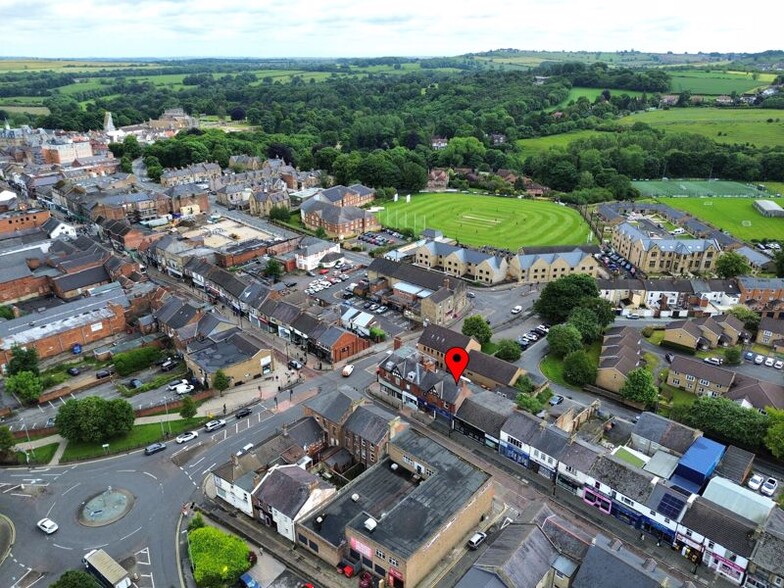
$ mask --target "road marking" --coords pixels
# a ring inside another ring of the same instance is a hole
[[[53,543],[53,547],[54,546],[61,549],[68,550],[72,550],[75,548],[63,546],[55,543]]]
[[[191,468],[195,467],[206,458],[204,457],[206,456],[201,456],[203,457],[201,458],[192,464],[187,467]]]
[[[26,588],[29,588],[34,585],[43,578],[45,574],[41,574],[35,581],[30,584],[27,584]]]
[[[13,584],[12,588],[15,588],[19,586],[21,581],[32,571],[32,568],[27,568],[27,571],[22,576],[22,577]],[[20,564],[21,568],[26,566],[23,566]]]
[[[69,489],[62,493],[63,496],[81,484],[82,483],[77,483],[69,488]]]
[[[156,480],[157,480],[157,477],[152,474],[153,473],[147,472],[145,470],[144,474]]]
[[[53,509],[56,504],[56,500],[49,509],[46,514],[47,519],[51,513]]]
[[[44,411],[40,404],[36,406],[38,407],[38,408],[41,413],[44,413]]]
[[[14,496],[23,497],[32,497],[31,495],[19,493],[11,493],[10,495]]]
[[[122,470],[117,470],[118,473],[134,473],[137,471],[133,469],[120,469]]]
[[[122,541],[128,538],[137,532],[142,529],[141,525],[140,527],[133,531],[127,535],[121,538],[120,541]]]
[[[218,462],[214,463],[206,469],[202,471],[202,475],[204,475],[211,471],[217,464],[217,463]]]

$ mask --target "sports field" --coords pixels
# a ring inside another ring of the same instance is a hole
[[[646,181],[635,181],[631,184],[640,191],[643,196],[684,196],[689,197],[712,196],[734,196],[755,197],[764,196],[765,192],[759,190],[753,186],[731,181],[713,180],[708,181],[688,180],[650,180]]]
[[[376,214],[383,225],[401,229],[410,226],[417,234],[426,227],[441,230],[446,236],[466,244],[479,246],[486,245],[511,249],[516,249],[522,246],[583,244],[587,240],[590,230],[582,218],[575,210],[550,202],[455,193],[424,193],[412,195],[410,203],[406,203],[403,194],[397,203],[387,203],[384,210]]]
[[[775,239],[784,239],[784,218],[772,218],[761,215],[753,206],[754,199],[750,198],[659,198],[657,201],[687,212],[695,217],[727,231],[736,237],[747,240],[768,238]],[[775,201],[781,202],[780,198]]]

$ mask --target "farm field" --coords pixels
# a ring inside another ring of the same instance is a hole
[[[695,217],[727,231],[736,237],[747,240],[754,239],[772,238],[781,239],[784,235],[784,218],[775,218],[762,216],[753,206],[754,199],[748,198],[658,198],[657,201],[687,212]]]
[[[461,243],[479,246],[487,245],[515,250],[521,246],[582,244],[586,242],[590,230],[578,213],[572,209],[547,201],[539,201],[455,193],[423,193],[412,195],[410,203],[406,203],[403,195],[397,203],[387,202],[384,209],[376,214],[383,225],[401,229],[410,226],[417,234],[426,227],[441,230],[446,236],[457,240]]]
[[[57,71],[66,69],[70,72],[94,71],[102,69],[122,69],[132,67],[136,68],[143,67],[154,67],[154,64],[148,63],[138,63],[122,61],[117,62],[93,60],[67,60],[45,59],[0,59],[0,72],[42,71],[47,70]]]
[[[784,182],[763,182],[765,186],[771,194],[784,195]]]
[[[572,132],[546,136],[517,140],[516,144],[520,152],[520,157],[522,161],[528,157],[546,151],[552,147],[561,147],[566,148],[568,144],[577,140],[594,136],[602,132],[593,130],[581,130]]]
[[[620,119],[620,123],[631,125],[637,122],[642,122],[667,132],[684,132],[700,134],[721,143],[749,143],[758,146],[776,146],[784,145],[784,117],[780,111],[768,109],[706,108],[678,108],[636,113]],[[767,122],[770,118],[774,122]]]
[[[767,194],[753,186],[737,182],[718,180],[674,180],[657,180],[635,181],[631,184],[639,190],[643,196],[650,197],[664,196],[697,197],[719,197],[728,196],[763,197]]]
[[[678,93],[685,91],[689,91],[693,94],[697,95],[701,94],[715,96],[736,92],[740,94],[770,83],[776,77],[771,74],[756,74],[757,80],[752,73],[735,71],[707,71],[695,69],[691,71],[675,71],[669,72],[671,76],[671,88],[673,92]]]

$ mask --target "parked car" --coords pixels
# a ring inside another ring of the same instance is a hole
[[[205,429],[208,433],[216,430],[226,425],[226,421],[222,419],[217,419],[207,422],[205,425]]]
[[[177,436],[175,440],[177,444],[181,444],[196,438],[198,437],[198,433],[195,431],[186,432],[181,434]]]
[[[376,309],[376,313],[379,314],[383,314],[388,311],[388,307],[383,305]]]
[[[57,531],[59,527],[55,522],[48,518],[44,518],[37,522],[36,526],[43,532],[48,535],[52,534]]]
[[[325,268],[319,270],[319,274],[321,275],[325,275],[329,273],[329,269]]]
[[[487,539],[487,534],[483,532],[477,532],[472,535],[467,544],[470,549],[475,550]]]
[[[169,382],[169,383],[167,387],[169,391],[174,391],[179,387],[183,385],[188,385],[189,381],[186,379],[179,379]]]
[[[178,364],[177,360],[171,359],[164,362],[161,366],[161,370],[164,371],[170,371],[175,368]]]
[[[342,376],[344,377],[348,377],[353,373],[354,369],[354,365],[352,364],[349,364],[345,365],[342,371]]]
[[[775,359],[772,357],[767,357],[764,362],[764,365],[768,367],[773,367],[775,363]]]
[[[757,365],[761,365],[764,361],[765,360],[764,356],[760,355],[756,355],[756,356],[754,359],[754,363]]]
[[[469,292],[466,294],[467,298],[472,299],[476,297],[475,293],[471,292]]]
[[[144,451],[144,454],[149,456],[164,450],[166,449],[166,444],[161,442],[157,442],[147,446]]]
[[[757,492],[761,487],[765,480],[763,476],[759,474],[753,474],[749,479],[747,483],[747,487]]]
[[[548,401],[548,403],[552,406],[556,406],[563,402],[564,401],[564,397],[560,395],[553,395]]]
[[[81,373],[80,369],[75,367],[70,367],[72,368],[68,368],[67,373],[72,376],[76,376],[80,374]]]
[[[522,310],[522,306],[518,305],[515,305],[511,311],[512,314],[519,314]]]
[[[672,353],[667,353],[664,355],[664,359],[668,362],[666,363],[672,363],[675,357],[676,356]]]
[[[108,369],[103,369],[105,370],[100,370],[96,372],[96,378],[99,379],[103,379],[108,377],[112,375],[112,371]]]
[[[704,362],[713,365],[718,366],[722,365],[723,361],[723,360],[717,357],[706,357],[708,358],[704,358]]]
[[[533,332],[530,332],[526,335],[529,339],[534,341],[538,341],[540,337],[539,334],[536,333],[532,331]]]
[[[777,360],[774,365],[775,370],[776,369],[780,369],[784,368],[784,361],[780,360]]]
[[[755,355],[753,352],[749,351],[748,351],[744,353],[744,359],[748,361],[753,361],[755,357]]]
[[[134,378],[128,382],[127,387],[131,389],[136,389],[140,388],[144,385],[142,381],[138,378]]]
[[[189,384],[182,384],[175,388],[175,390],[176,394],[181,395],[183,395],[188,394],[194,390],[194,386]]]
[[[244,407],[240,409],[235,413],[235,418],[238,419],[243,418],[248,416],[252,413],[252,409],[249,407]]]
[[[300,370],[303,368],[303,364],[300,362],[294,359],[290,359],[287,365],[289,369]]]
[[[535,329],[537,332],[541,331],[545,334],[549,333],[549,326],[545,324],[540,324],[542,325],[538,325]]]
[[[768,477],[762,485],[760,491],[764,494],[772,497],[776,493],[778,486],[778,481],[772,477]]]

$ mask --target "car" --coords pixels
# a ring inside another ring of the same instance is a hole
[[[784,368],[784,361],[780,360],[777,360],[774,365],[773,367],[776,369],[780,369]]]
[[[205,424],[205,429],[207,432],[211,432],[223,427],[226,425],[226,421],[222,419],[217,419],[210,421]]]
[[[476,297],[475,293],[471,292],[469,292],[466,294],[467,298],[472,299]]]
[[[542,331],[545,333],[543,334],[549,333],[550,327],[544,324],[540,324],[542,325],[538,325],[535,329],[537,332]]]
[[[307,271],[307,275],[310,277],[314,277],[317,275],[312,271]]]
[[[287,364],[288,368],[291,369],[296,370],[300,370],[303,368],[303,364],[297,360],[293,359],[290,359]]]
[[[80,369],[75,367],[72,367],[67,369],[67,373],[72,376],[76,376],[80,374],[81,373]]]
[[[674,361],[675,355],[672,353],[667,353],[664,355],[664,359],[668,362],[666,363],[671,363]]]
[[[319,274],[321,275],[325,275],[329,273],[329,269],[325,268],[319,270]]]
[[[55,522],[48,518],[44,518],[37,522],[36,526],[43,532],[48,535],[50,535],[57,531],[59,527]]]
[[[757,365],[761,365],[764,361],[765,360],[764,356],[760,355],[756,355],[754,359],[754,363]]]
[[[720,358],[716,357],[708,357],[703,360],[706,363],[717,366],[722,365],[723,361]]]
[[[753,474],[749,479],[747,483],[748,488],[757,491],[760,489],[765,480],[763,476],[759,474]]]
[[[293,288],[297,286],[297,282],[295,281],[287,281],[283,284],[288,288]]]
[[[378,304],[374,303],[370,306],[369,310],[374,312],[381,306]]]
[[[530,343],[528,339],[521,336],[522,337],[518,337],[516,341],[519,346],[524,349],[526,349],[530,344]]]
[[[761,493],[772,497],[776,493],[778,486],[778,481],[772,477],[768,477],[762,485],[760,489]]]
[[[252,409],[249,407],[243,407],[234,414],[235,418],[238,419],[246,417],[252,414]]]
[[[148,456],[157,453],[166,449],[166,444],[161,442],[157,442],[147,446],[144,450],[144,454]]]
[[[765,366],[769,367],[773,367],[775,363],[775,359],[772,357],[766,357],[764,363]]]
[[[112,375],[112,371],[108,369],[103,369],[105,370],[100,370],[96,372],[96,378],[99,379],[103,379],[108,377]]]
[[[487,534],[483,532],[475,532],[468,541],[467,545],[470,549],[475,550],[487,539]]]
[[[640,315],[636,313],[632,313],[628,315],[627,318],[632,320],[636,320],[640,318]]]
[[[136,389],[140,388],[144,385],[142,381],[137,378],[133,378],[135,379],[130,380],[127,385],[127,388],[132,389]]]
[[[195,431],[191,431],[189,432],[185,432],[177,436],[175,440],[177,444],[181,444],[194,439],[198,437],[198,433]]]
[[[753,352],[749,351],[744,353],[744,359],[748,361],[753,361],[755,356],[755,355]]]
[[[372,303],[371,302],[367,302],[363,304],[363,308],[365,309],[369,309],[372,305]]]
[[[540,337],[544,337],[546,336],[548,331],[544,329],[544,328],[540,326],[541,327],[536,327],[534,330],[536,333],[540,335]]]
[[[388,307],[383,305],[374,311],[378,314],[382,314],[388,311]]]
[[[352,364],[349,364],[345,365],[342,371],[342,376],[344,377],[348,377],[353,373],[354,369],[354,365]]]
[[[194,390],[194,386],[190,384],[181,384],[174,389],[175,393],[179,395],[183,395],[188,394]]]
[[[548,403],[552,406],[556,406],[563,402],[564,401],[564,397],[560,395],[553,395],[548,401]]]
[[[533,332],[529,332],[526,336],[531,340],[534,341],[538,341],[540,337],[539,334],[536,333],[532,331]]]
[[[172,359],[165,361],[161,366],[161,370],[164,371],[169,371],[175,368],[178,364],[177,360]]]
[[[53,427],[55,426],[56,418],[57,417],[49,417],[46,422],[45,427],[48,428]]]
[[[522,310],[522,306],[518,305],[515,305],[511,311],[512,314],[519,314]]]

